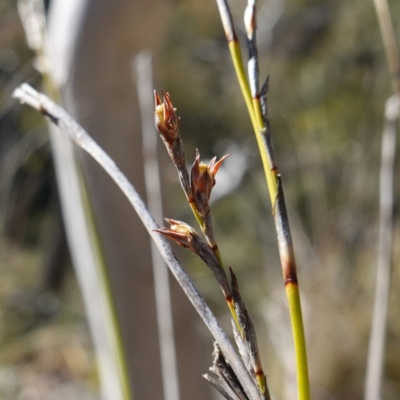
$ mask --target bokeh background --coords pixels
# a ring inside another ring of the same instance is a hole
[[[355,400],[363,397],[369,334],[374,291],[378,229],[380,147],[385,102],[392,92],[384,50],[372,1],[270,0],[260,2],[258,39],[261,80],[270,75],[269,110],[279,168],[282,175],[297,259],[307,337],[312,394],[315,400]],[[40,116],[12,100],[11,93],[17,85],[26,81],[41,89],[42,77],[35,67],[35,55],[27,46],[15,0],[3,0],[0,5],[0,395],[5,399],[100,399],[94,353],[81,297],[64,237],[47,128]],[[258,333],[263,362],[274,399],[293,399],[296,387],[292,341],[269,198],[258,152],[242,97],[234,73],[215,1],[182,0],[170,3],[154,64],[156,85],[170,93],[181,118],[181,133],[190,163],[198,147],[204,160],[230,152],[232,156],[219,173],[212,209],[217,238],[225,263],[234,267]],[[394,259],[384,371],[383,400],[400,399],[400,347],[398,215],[395,211]],[[193,280],[228,330],[229,317],[220,292],[206,267],[192,255],[176,250]],[[180,191],[174,168],[163,152],[161,159],[167,196],[168,217],[195,223]],[[236,0],[231,3],[241,42],[245,45],[242,18],[245,2]],[[400,39],[400,1],[389,1],[396,33]],[[396,165],[395,180],[395,206],[400,200],[399,169]],[[211,361],[212,341],[204,333],[205,349],[211,355],[204,365],[204,372]]]

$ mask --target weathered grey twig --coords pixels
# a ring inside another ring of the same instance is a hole
[[[232,397],[236,397],[240,400],[249,400],[243,391],[243,388],[231,367],[227,362],[218,345],[219,344],[214,343],[213,360],[212,368],[211,366],[209,371],[217,376],[222,386],[226,387],[226,390],[230,392]],[[234,328],[237,331],[235,323],[233,323]]]
[[[221,383],[216,378],[209,374],[203,374],[203,378],[207,380],[226,400],[234,400],[231,395],[228,394],[226,390],[222,387]]]
[[[258,390],[221,327],[204,300],[199,294],[180,264],[168,243],[154,230],[160,228],[149,213],[140,197],[132,185],[112,160],[97,144],[82,127],[81,127],[61,108],[44,95],[39,93],[27,84],[23,84],[15,90],[13,96],[22,102],[27,104],[39,111],[62,130],[79,146],[86,151],[99,163],[115,182],[131,203],[148,232],[156,244],[164,259],[180,285],[220,347],[222,352],[240,380],[249,398],[253,400],[259,400],[260,396]]]
[[[381,396],[382,383],[386,337],[386,331],[390,290],[392,256],[393,236],[393,198],[394,166],[396,150],[396,128],[398,123],[400,99],[395,95],[387,100],[385,110],[385,120],[382,138],[380,179],[380,214],[379,229],[378,252],[376,274],[376,287],[368,355],[366,380],[365,385],[365,400],[379,400]]]

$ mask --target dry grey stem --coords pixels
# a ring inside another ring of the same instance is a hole
[[[240,292],[238,282],[232,268],[230,268],[232,293],[236,311],[237,312],[239,324],[242,331],[242,335],[239,335],[235,326],[234,325],[235,340],[247,368],[252,376],[263,381],[265,385],[265,392],[263,396],[264,399],[270,399],[267,382],[263,370],[260,357],[255,329],[254,325],[250,317]]]
[[[249,398],[253,400],[259,400],[260,396],[257,388],[219,324],[204,300],[199,294],[172,251],[170,245],[157,233],[153,231],[159,227],[147,210],[142,200],[132,185],[118,168],[114,162],[97,144],[83,128],[76,123],[68,113],[44,95],[39,93],[27,84],[23,84],[13,92],[12,96],[27,104],[40,112],[61,129],[79,146],[89,153],[106,171],[126,196],[134,208],[145,227],[157,246],[168,266],[189,299],[213,336],[218,343],[223,353],[235,372],[236,376],[240,377],[241,382]]]
[[[209,370],[217,376],[222,386],[223,382],[229,390],[237,396],[239,400],[249,400],[243,391],[243,388],[231,367],[227,362],[219,347],[217,343],[214,343],[213,360],[213,365]]]
[[[222,386],[218,379],[209,374],[204,374],[203,377],[226,399],[229,400],[236,400],[227,393],[227,392]]]

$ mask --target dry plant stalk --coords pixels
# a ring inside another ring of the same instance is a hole
[[[68,113],[43,94],[39,93],[27,84],[23,84],[13,92],[13,96],[28,105],[37,110],[49,120],[63,131],[80,147],[87,152],[102,166],[122,191],[134,208],[149,234],[156,244],[162,256],[178,282],[216,341],[226,361],[239,381],[245,398],[253,400],[258,400],[265,397],[261,396],[257,386],[235,351],[224,332],[220,327],[215,317],[203,299],[199,294],[177,259],[170,246],[157,231],[159,227],[150,214],[142,200],[132,185],[118,168],[111,158],[103,151],[84,129],[76,123]],[[205,251],[204,257],[214,253]]]

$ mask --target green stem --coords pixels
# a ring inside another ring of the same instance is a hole
[[[310,393],[308,369],[307,355],[304,331],[302,314],[300,297],[298,284],[294,283],[288,283],[286,286],[286,292],[288,300],[293,334],[296,358],[298,394],[298,400],[310,400]]]
[[[194,215],[202,231],[203,232],[204,232],[205,226],[203,218],[199,213],[194,202],[194,200],[189,200],[189,204]]]
[[[261,133],[265,126],[261,111],[259,99],[252,99],[251,93],[245,72],[239,43],[235,39],[228,42],[232,59],[236,73],[251,120],[257,141],[262,160],[267,182],[271,203],[274,204],[277,196],[277,171],[270,168],[271,163]],[[301,307],[298,284],[288,283],[286,286],[286,290],[289,306],[295,349],[298,386],[298,400],[310,400],[310,393],[307,356],[302,314]]]
[[[264,123],[262,117],[259,107],[254,107],[253,101],[243,64],[240,46],[237,41],[229,41],[229,47],[235,70],[250,117],[255,134],[261,157],[266,178],[271,201],[272,205],[274,203],[277,192],[277,185],[276,176],[270,168],[270,161],[262,138],[261,131],[264,127]]]

